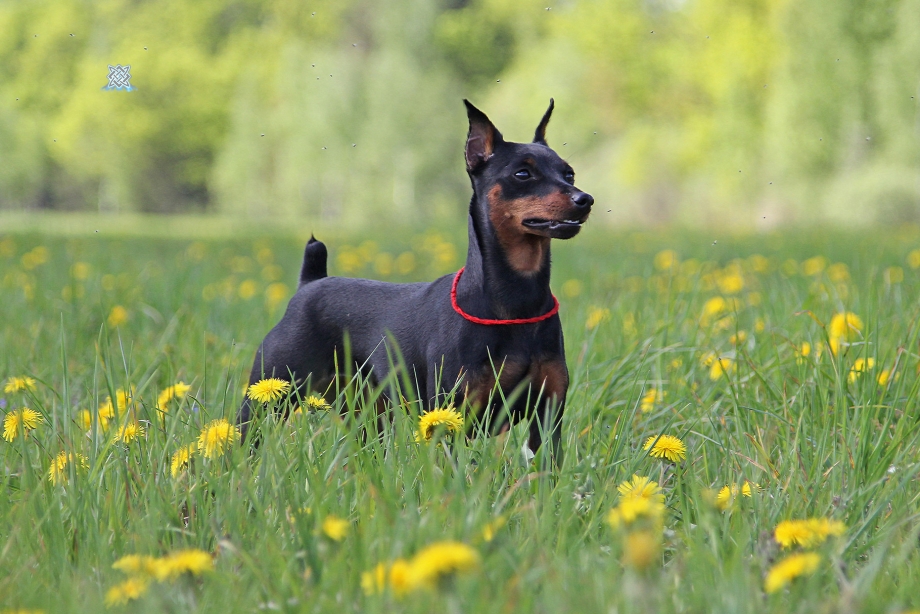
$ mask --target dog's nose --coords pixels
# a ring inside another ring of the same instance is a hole
[[[594,203],[594,198],[590,194],[582,192],[578,192],[572,199],[575,205],[581,208],[590,208]]]

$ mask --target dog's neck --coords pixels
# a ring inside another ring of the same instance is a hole
[[[552,308],[553,302],[549,284],[550,276],[550,255],[548,245],[542,255],[543,264],[534,273],[522,273],[514,269],[509,262],[491,224],[474,195],[470,205],[468,225],[469,245],[465,268],[458,287],[458,300],[465,310],[476,316],[504,319],[528,318],[540,315]]]

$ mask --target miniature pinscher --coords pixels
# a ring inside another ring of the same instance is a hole
[[[343,359],[347,337],[354,364],[374,382],[387,376],[393,363],[388,345],[395,341],[425,408],[437,407],[453,386],[479,423],[491,424],[493,432],[519,420],[530,420],[528,446],[535,453],[548,435],[558,459],[561,421],[569,379],[557,302],[550,289],[550,241],[575,237],[587,219],[595,199],[576,187],[573,168],[546,144],[545,133],[554,105],[552,99],[530,143],[507,142],[485,114],[465,100],[469,122],[464,158],[473,189],[468,218],[469,248],[464,268],[429,283],[395,283],[327,276],[327,251],[325,245],[311,237],[305,249],[299,287],[281,320],[267,335],[256,353],[249,384],[271,376],[294,382],[300,392],[308,386],[322,393],[336,375],[336,356]],[[245,399],[237,420],[245,431],[251,419],[252,404]]]

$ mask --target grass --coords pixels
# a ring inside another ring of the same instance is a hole
[[[132,575],[111,566],[127,554],[161,557],[194,548],[212,554],[214,570],[149,581],[139,598],[110,611],[155,612],[349,611],[548,612],[902,612],[920,608],[918,473],[920,469],[917,340],[920,232],[809,232],[709,237],[690,232],[614,232],[595,225],[575,240],[554,246],[553,286],[561,302],[571,380],[563,433],[564,463],[551,471],[522,457],[523,430],[469,440],[445,434],[441,444],[416,442],[418,409],[396,407],[381,432],[365,404],[397,379],[374,387],[365,382],[326,396],[333,408],[259,423],[264,443],[255,451],[234,444],[206,459],[197,449],[189,466],[172,475],[172,455],[197,440],[209,421],[235,416],[255,346],[281,315],[299,269],[304,237],[277,234],[174,239],[151,232],[20,232],[0,236],[0,379],[30,375],[35,388],[1,395],[3,413],[29,407],[44,417],[37,429],[0,443],[0,608],[69,612],[103,612],[106,594]],[[463,233],[395,230],[328,240],[334,272],[398,280],[420,280],[457,270],[466,247]],[[475,560],[432,586],[402,593],[388,585],[367,595],[361,575],[447,539],[469,546]],[[666,509],[613,528],[607,516],[625,500],[616,487],[636,473],[660,484]],[[810,548],[781,548],[773,531],[784,519],[842,520],[844,532]],[[766,593],[765,574],[783,557],[808,550],[820,554],[818,568]],[[642,444],[665,433],[686,444],[686,459],[673,463],[650,457]],[[164,415],[156,409],[159,392],[180,381],[191,385],[187,396],[169,401]],[[85,469],[72,459],[52,484],[48,470],[60,452],[86,456]],[[719,508],[718,490],[746,482],[758,485]],[[146,431],[128,444],[114,439],[119,425],[135,421]],[[108,428],[98,414],[109,398],[117,399]],[[843,329],[833,315],[848,312],[859,316]],[[117,403],[118,391],[134,390],[130,401]]]

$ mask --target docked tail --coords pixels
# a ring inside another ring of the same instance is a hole
[[[322,242],[318,241],[311,235],[304,252],[304,258],[300,275],[300,284],[301,286],[312,281],[323,278],[327,276],[327,251],[325,246]]]

